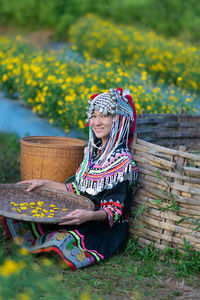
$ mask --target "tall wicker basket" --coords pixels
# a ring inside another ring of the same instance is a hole
[[[139,243],[144,246],[153,242],[156,247],[163,249],[168,245],[171,248],[183,246],[185,240],[191,244],[196,250],[200,250],[200,146],[200,116],[190,116],[174,115],[171,119],[169,115],[158,116],[147,116],[142,120],[139,119],[138,136],[136,134],[132,146],[132,151],[139,170],[139,178],[138,182],[139,186],[134,198],[130,220],[130,232],[133,237],[138,239]],[[172,148],[161,146],[162,144],[171,146]],[[173,126],[173,130],[169,130],[169,126]]]
[[[58,182],[63,182],[69,177],[73,175],[80,164],[83,158],[84,146],[85,148],[86,144],[83,140],[73,138],[61,137],[39,136],[33,136],[27,137],[21,139],[21,180],[36,179],[47,179],[54,180]]]

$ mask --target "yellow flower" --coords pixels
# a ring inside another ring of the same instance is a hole
[[[30,300],[30,299],[29,295],[28,295],[24,293],[20,293],[18,294],[17,295],[17,299],[24,300]]]
[[[4,82],[8,80],[8,78],[7,74],[4,74],[2,77],[2,81]]]
[[[65,125],[65,132],[68,133],[69,131],[69,126],[67,125]]]
[[[83,292],[80,296],[80,300],[90,300],[91,298],[89,293],[87,292]]]
[[[110,62],[106,62],[105,66],[108,68],[112,65],[111,64]]]
[[[24,248],[20,248],[19,251],[22,255],[28,255],[29,254],[28,250]]]
[[[20,262],[16,262],[10,259],[6,259],[3,264],[0,268],[0,274],[6,277],[11,275],[15,273],[18,273],[21,269],[25,267],[25,263],[21,261]]]
[[[48,86],[44,86],[43,89],[43,91],[47,91],[48,90]]]
[[[17,35],[16,38],[17,41],[21,40],[22,36],[21,35]]]
[[[47,266],[51,266],[52,265],[52,261],[47,258],[42,258],[41,260],[43,264],[43,265]]]
[[[29,85],[30,85],[32,81],[29,77],[29,79],[27,79],[26,84]]]
[[[59,106],[62,106],[63,105],[63,101],[59,100],[58,103]]]
[[[85,126],[82,120],[80,120],[78,121],[79,127],[80,128],[82,129],[86,127]]]
[[[136,110],[140,110],[141,108],[141,106],[137,103],[135,104]]]

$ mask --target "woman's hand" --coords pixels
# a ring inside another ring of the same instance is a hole
[[[27,190],[27,192],[29,192],[35,189],[35,188],[39,188],[40,187],[45,186],[45,185],[47,182],[47,180],[40,179],[38,180],[30,180],[18,182],[17,184],[28,184],[30,185]]]
[[[82,209],[77,209],[62,217],[62,219],[64,222],[58,224],[61,225],[79,225],[85,222],[94,220],[97,221],[103,221],[107,219],[107,215],[105,211],[103,210],[94,211],[90,211]]]
[[[62,217],[63,222],[58,225],[79,225],[90,220],[91,220],[93,211],[90,211],[82,209],[77,209]]]

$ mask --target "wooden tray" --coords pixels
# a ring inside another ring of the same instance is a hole
[[[26,192],[28,185],[8,184],[0,184],[0,215],[2,216],[19,220],[35,222],[44,223],[58,223],[62,221],[61,217],[74,210],[79,209],[94,210],[95,206],[93,202],[88,198],[65,191],[58,190],[47,188],[38,188],[30,192]]]

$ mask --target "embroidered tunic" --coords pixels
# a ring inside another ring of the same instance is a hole
[[[42,224],[18,221],[6,218],[2,218],[3,224],[9,237],[12,239],[20,241],[20,246],[25,248],[32,253],[36,253],[54,251],[58,253],[64,261],[72,270],[93,264],[111,256],[119,249],[123,246],[128,236],[128,222],[126,214],[131,204],[132,198],[132,191],[129,186],[136,184],[137,170],[134,162],[130,154],[121,146],[107,161],[105,165],[99,166],[94,164],[81,179],[81,181],[76,180],[75,182],[66,184],[67,190],[81,194],[89,198],[94,202],[96,210],[103,209],[107,215],[107,221],[89,221],[77,226],[72,225],[60,226],[56,224]]]

